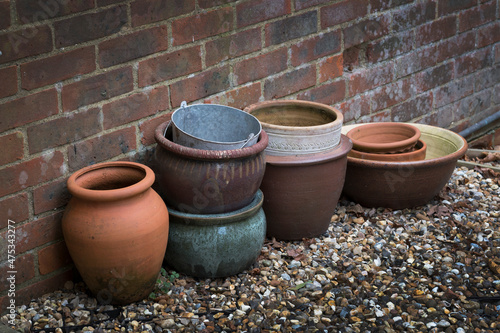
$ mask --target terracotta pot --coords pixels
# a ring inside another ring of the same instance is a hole
[[[416,161],[425,159],[426,154],[427,146],[425,142],[420,139],[416,144],[414,149],[408,152],[398,153],[370,153],[358,151],[353,149],[349,152],[348,156],[350,157],[368,160],[385,161]]]
[[[203,150],[186,147],[173,142],[170,130],[164,135],[168,121],[158,126],[155,132],[155,137],[157,144],[154,157],[154,168],[157,177],[158,191],[168,206],[180,211],[195,214],[214,214],[234,211],[250,204],[261,183],[265,169],[265,149],[268,143],[268,138],[266,133],[262,130],[258,142],[251,146],[240,149],[222,150]]]
[[[131,162],[106,162],[84,168],[71,175],[67,182],[68,189],[72,197],[65,210],[62,222],[62,228],[66,244],[76,267],[87,285],[101,303],[125,304],[145,299],[153,289],[161,267],[167,245],[169,229],[169,218],[167,208],[161,198],[151,187],[155,179],[153,171],[147,166]]]
[[[408,150],[415,146],[420,137],[420,132],[418,128],[410,124],[390,122],[384,122],[382,123],[371,123],[361,126],[353,128],[345,134],[353,141],[353,149],[361,152],[380,153],[386,153],[390,152],[394,153]]]
[[[267,166],[261,188],[264,194],[264,203],[263,207],[267,217],[267,236],[285,240],[298,240],[306,238],[319,236],[327,230],[332,216],[334,212],[343,187],[346,171],[347,155],[353,145],[347,137],[342,136],[340,143],[337,147],[326,152],[296,156],[266,156]]]
[[[191,276],[207,278],[223,277],[236,274],[248,268],[256,259],[260,253],[265,238],[266,226],[266,218],[262,208],[263,196],[262,192],[258,191],[249,205],[241,209],[229,213],[217,214],[189,214],[170,209],[171,217],[171,228],[167,250],[166,259],[167,264],[177,271]]]
[[[364,206],[371,207],[384,207],[396,209],[409,208],[425,204],[433,198],[443,188],[450,178],[458,159],[464,155],[467,149],[467,142],[463,137],[451,131],[437,127],[421,124],[412,124],[421,130],[421,138],[427,145],[426,159],[421,161],[397,162],[372,161],[348,157],[347,173],[343,193],[354,201]],[[356,126],[367,126],[360,124],[347,126],[342,130],[347,131]]]
[[[294,100],[275,100],[257,103],[249,106],[244,110],[255,116],[261,123],[263,128],[269,136],[269,144],[266,150],[267,154],[277,156],[308,154],[331,150],[339,144],[340,140],[340,134],[343,121],[343,114],[337,109],[324,104],[306,101]]]

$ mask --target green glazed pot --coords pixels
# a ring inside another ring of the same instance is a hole
[[[166,263],[175,270],[191,276],[205,278],[225,277],[236,274],[246,269],[254,263],[261,251],[266,232],[266,218],[262,208],[263,194],[259,189],[252,202],[244,208],[229,213],[213,214],[191,214],[178,211],[169,208],[170,220],[170,228],[168,244],[165,259]]]

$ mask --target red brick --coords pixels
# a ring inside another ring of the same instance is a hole
[[[168,0],[135,0],[130,4],[132,24],[134,27],[146,24],[160,21],[192,12],[195,8],[195,0],[190,0],[176,1],[174,5]]]
[[[22,159],[24,156],[24,141],[22,132],[18,131],[7,135],[0,136],[0,147],[2,147],[2,154],[0,154],[0,165],[5,165],[18,160]]]
[[[436,15],[435,13],[436,9],[436,5],[435,1],[431,0],[426,0],[421,3],[416,3],[406,7],[400,9],[394,13],[393,20],[393,30],[398,31],[409,29],[417,26],[434,19]]]
[[[344,29],[344,48],[346,49],[366,42],[371,41],[388,34],[390,22],[390,18],[389,15],[382,15],[375,18],[371,19],[364,20],[360,22],[348,27]]]
[[[64,156],[59,150],[33,159],[10,166],[0,170],[0,182],[2,186],[0,189],[0,197],[9,194],[14,193],[28,187],[42,183],[56,178],[62,175],[64,167]]]
[[[169,118],[169,114],[163,114],[153,118],[145,121],[139,124],[139,127],[142,145],[147,146],[155,143],[154,133],[157,127],[161,124],[165,122]]]
[[[219,37],[213,41],[209,41],[205,44],[206,54],[206,65],[211,66],[217,64],[222,61],[230,59],[260,50],[261,48],[261,32],[259,28],[253,28],[255,29],[250,29],[224,37]]]
[[[99,44],[99,58],[100,66],[104,68],[119,64],[151,54],[166,50],[168,47],[168,33],[166,25],[162,25],[129,34],[105,41]]]
[[[27,129],[28,139],[28,143],[30,154],[33,154],[48,149],[67,144],[79,140],[97,133],[101,131],[100,118],[100,112],[98,108],[91,109],[69,114],[65,114],[61,117],[28,127]]]
[[[15,196],[0,200],[0,230],[8,226],[8,219],[13,220],[17,224],[21,223],[29,218],[29,203],[27,193],[21,193]]]
[[[345,0],[325,7],[322,7],[320,12],[321,28],[323,29],[360,18],[365,16],[368,12],[369,0]]]
[[[20,69],[22,86],[23,89],[30,90],[71,78],[77,75],[89,73],[95,70],[95,51],[93,46],[90,46],[49,57],[22,64]]]
[[[298,94],[297,98],[301,100],[305,100],[331,105],[338,102],[342,101],[345,97],[346,85],[344,80],[334,82],[325,84],[318,87],[315,87],[303,92]]]
[[[260,79],[282,71],[287,68],[287,48],[281,48],[274,51],[238,62],[234,66],[234,72],[237,84],[243,84],[247,82]]]
[[[281,44],[287,41],[309,35],[315,33],[317,30],[317,11],[310,11],[299,15],[288,17],[266,24],[265,29],[265,41],[267,46]]]
[[[319,82],[324,82],[343,75],[343,54],[338,54],[340,55],[335,55],[322,60],[318,63],[319,69]]]
[[[168,86],[162,86],[154,89],[139,93],[134,94],[129,96],[104,105],[102,109],[103,111],[103,124],[105,129],[109,129],[115,127],[149,116],[169,108],[169,101]]]
[[[35,276],[34,261],[33,255],[28,253],[29,254],[19,255],[14,259],[14,268],[12,269],[8,260],[2,260],[2,264],[0,264],[0,275],[5,278],[2,278],[0,282],[0,292],[10,289],[10,285],[6,278],[10,275],[15,275],[15,285],[18,286],[31,279]],[[7,273],[11,271],[16,273]],[[17,252],[17,246],[16,249]]]
[[[485,48],[466,54],[455,60],[457,77],[461,77],[478,71],[487,67],[493,65],[493,56],[490,48]]]
[[[8,28],[11,24],[10,11],[10,1],[6,0],[8,1],[0,1],[0,17],[2,17],[2,19],[0,22],[0,30]]]
[[[301,41],[291,46],[291,62],[293,66],[298,66],[316,59],[338,53],[341,49],[341,33],[339,29],[334,31],[330,32]]]
[[[198,3],[199,7],[205,9],[213,7],[230,3],[236,2],[238,0],[199,0]]]
[[[0,34],[0,45],[2,48],[2,54],[0,58],[0,63],[7,63],[16,60],[49,52],[52,50],[52,36],[51,29],[46,25],[43,26],[31,27]]]
[[[242,110],[246,107],[259,101],[261,96],[261,86],[260,82],[256,82],[249,85],[244,86],[224,92],[218,95],[208,98],[205,102],[216,104],[225,105],[233,107]]]
[[[40,274],[44,275],[52,272],[69,265],[72,263],[72,260],[69,253],[64,241],[62,241],[48,246],[38,251],[38,266]]]
[[[249,0],[236,5],[236,14],[237,28],[239,28],[261,22],[274,18],[286,15],[291,13],[291,5],[290,0]]]
[[[124,0],[96,0],[97,5],[98,7],[102,7],[110,5],[115,4],[122,2],[124,2]]]
[[[490,1],[477,7],[472,8],[460,13],[459,16],[459,31],[463,32],[495,20],[496,6],[496,1]]]
[[[17,67],[16,65],[0,69],[0,76],[3,80],[0,80],[0,98],[11,96],[17,93],[18,89],[17,82]]]
[[[443,18],[421,26],[416,29],[416,45],[417,47],[447,38],[453,36],[456,32],[456,24],[457,20],[456,16],[450,16]]]
[[[438,54],[436,45],[432,45],[414,51],[404,55],[400,57],[395,60],[396,64],[396,77],[400,78],[419,71],[426,68],[434,66],[438,61]]]
[[[151,85],[163,81],[186,75],[201,70],[202,66],[201,57],[201,51],[199,46],[183,49],[170,53],[139,62],[138,77],[138,82],[140,87]]]
[[[471,7],[475,5],[477,2],[476,0],[454,0],[452,1],[439,1],[438,8],[438,15],[441,16],[454,12],[466,9]]]
[[[199,14],[178,19],[172,22],[172,33],[173,45],[180,45],[194,42],[194,41],[217,35],[231,30],[233,23],[233,9],[230,7],[223,7],[223,8]]]
[[[60,179],[41,186],[33,190],[33,198],[34,214],[38,214],[61,207],[67,204],[70,198],[70,194],[67,189],[66,185],[67,179]]]
[[[134,127],[128,127],[110,133],[73,144],[68,147],[68,158],[70,171],[74,171],[89,165],[113,158],[129,152],[136,149],[136,136]]]
[[[392,66],[383,65],[385,66],[381,66],[368,69],[360,69],[356,71],[349,76],[349,96],[353,96],[360,93],[388,83],[392,81],[393,74]]]
[[[499,83],[500,81],[500,65],[496,65],[492,67],[483,71],[480,71],[475,74],[476,78],[475,79],[475,87],[476,91],[479,91],[493,86]]]
[[[23,253],[47,243],[59,240],[62,240],[63,236],[61,224],[63,212],[59,212],[40,218],[21,225],[16,228],[16,253]]]
[[[466,32],[468,33],[463,33],[443,41],[437,45],[437,50],[435,51],[437,56],[437,62],[441,62],[453,58],[470,51],[475,50],[475,34],[472,32]]]
[[[363,122],[389,122],[390,120],[390,110],[386,110],[371,114],[365,117],[360,121]]]
[[[375,63],[379,62],[383,60],[389,59],[401,54],[406,53],[412,50],[413,39],[413,35],[411,31],[407,31],[371,42],[368,46],[367,51],[367,60],[371,63]]]
[[[500,104],[500,84],[499,84],[497,85],[496,85],[493,91],[494,91],[493,96],[493,102],[496,104]]]
[[[391,110],[391,121],[398,122],[407,122],[416,118],[420,117],[429,113],[432,111],[433,99],[432,91],[427,93],[420,95],[412,99],[395,106]]]
[[[480,28],[477,33],[478,34],[477,39],[478,39],[477,46],[479,48],[495,43],[500,41],[500,23],[498,20],[497,22],[490,24]]]
[[[125,67],[114,70],[76,82],[64,86],[61,93],[62,97],[62,101],[63,111],[69,111],[120,95],[130,91],[133,89],[133,80],[132,69],[129,67]]]
[[[122,5],[96,12],[77,16],[67,19],[55,22],[54,25],[55,43],[56,47],[60,48],[97,39],[111,35],[120,31],[122,27],[126,25],[128,20],[126,7]]]
[[[452,103],[473,93],[474,86],[474,82],[468,78],[464,78],[464,79],[452,82],[447,85],[442,87],[436,91],[435,96],[435,101],[436,107],[441,107],[447,104]]]
[[[431,68],[416,74],[414,78],[414,85],[417,93],[423,92],[432,89],[436,87],[447,83],[451,81],[454,77],[454,62],[448,62],[448,63],[441,65],[437,67]]]
[[[264,100],[270,100],[286,96],[300,91],[301,90],[314,86],[316,81],[316,72],[314,66],[305,66],[277,76],[266,79],[264,86]]]
[[[18,17],[21,22],[25,23],[42,21],[80,12],[94,8],[94,0],[64,1],[50,0],[52,1],[40,1],[36,2],[31,0],[18,0],[16,3],[16,8]]]
[[[176,82],[170,86],[171,96],[171,107],[178,107],[182,101],[190,102],[196,100],[227,90],[230,86],[230,78],[229,80],[230,71],[228,66],[223,66],[225,67],[216,68]]]
[[[344,68],[348,71],[352,71],[353,69],[361,65],[361,58],[363,58],[364,52],[363,48],[357,47],[353,47],[348,49],[343,52],[343,58]]]
[[[370,112],[370,108],[371,100],[369,94],[359,95],[340,104],[339,108],[344,116],[344,123],[352,121],[356,121],[362,117],[368,115]]]
[[[55,89],[50,89],[33,94],[1,104],[0,105],[0,132],[13,128],[24,125],[31,122],[43,119],[52,115],[57,114],[58,110],[57,93]]]
[[[372,93],[372,105],[371,109],[373,113],[374,112],[388,108],[394,105],[402,102],[410,98],[414,93],[411,88],[411,83],[410,79],[403,79],[375,89]]]
[[[294,0],[294,5],[296,10],[301,10],[307,8],[308,8],[322,4],[329,2],[329,0]]]

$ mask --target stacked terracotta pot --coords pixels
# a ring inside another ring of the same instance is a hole
[[[170,233],[165,259],[167,264],[177,271],[196,277],[221,277],[235,274],[245,269],[255,261],[260,252],[265,237],[266,219],[262,208],[263,196],[259,188],[263,178],[265,169],[265,149],[268,144],[268,137],[256,118],[240,110],[224,106],[209,104],[201,104],[188,107],[184,106],[175,111],[168,120],[156,129],[155,136],[157,143],[154,166],[157,178],[157,189],[169,208],[170,216]],[[176,116],[181,111],[186,114],[185,120]]]
[[[251,105],[245,110],[260,120],[263,128],[269,135],[269,144],[266,150],[266,170],[261,187],[264,194],[264,209],[267,219],[267,236],[285,240],[297,240],[321,235],[327,230],[342,190],[346,173],[347,153],[351,150],[352,142],[341,133],[343,117],[339,110],[324,104],[297,100],[277,100],[263,102]]]

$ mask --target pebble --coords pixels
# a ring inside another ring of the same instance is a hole
[[[22,331],[42,331],[64,332],[66,326],[79,325],[79,332],[248,332],[284,332],[299,331],[322,332],[500,332],[498,324],[500,305],[500,199],[499,180],[476,170],[457,168],[443,191],[427,204],[416,208],[399,210],[365,208],[341,197],[327,232],[320,237],[291,242],[267,239],[258,260],[247,270],[234,276],[216,279],[196,279],[180,274],[167,294],[158,291],[158,297],[123,306],[99,305],[82,283],[67,282],[62,289],[17,307],[13,328]],[[9,317],[3,316],[0,321],[9,326]]]

